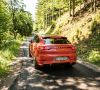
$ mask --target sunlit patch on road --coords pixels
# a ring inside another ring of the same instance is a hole
[[[34,69],[34,64],[32,64],[32,63],[28,61],[28,63],[24,65],[22,69],[18,78],[18,80],[11,89],[11,90],[15,90],[16,87],[17,89],[18,90],[68,90],[66,89],[73,90],[99,90],[100,84],[100,79],[96,80],[95,77],[96,79],[95,75],[93,79],[93,77],[85,77],[85,75],[78,73],[77,68],[78,68],[77,66],[70,69],[68,69],[64,67],[57,67],[55,68],[51,66],[52,67],[45,68],[45,66],[42,70],[38,70]]]

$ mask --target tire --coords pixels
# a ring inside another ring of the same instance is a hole
[[[41,68],[40,64],[39,66],[36,60],[36,57],[34,61],[35,61],[35,68],[37,69],[41,69]]]
[[[75,63],[70,63],[72,64],[68,63],[70,64],[66,64],[67,69],[68,68],[72,68]]]
[[[32,56],[30,52],[30,47],[29,49],[29,57],[33,57]]]
[[[71,64],[66,65],[70,68],[72,68],[73,65]]]

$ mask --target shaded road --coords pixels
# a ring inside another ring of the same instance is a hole
[[[100,73],[94,71],[82,65],[77,63],[74,67],[70,68],[66,67],[59,65],[61,66],[55,66],[47,67],[47,66],[40,70],[36,70],[34,67],[34,62],[32,63],[31,59],[28,59],[28,56],[26,60],[23,60],[22,67],[18,77],[15,81],[13,85],[11,86],[9,90],[100,90]]]

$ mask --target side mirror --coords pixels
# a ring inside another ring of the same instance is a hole
[[[33,43],[34,43],[34,40],[31,40],[28,42]]]
[[[31,40],[28,42],[32,43],[34,41]]]

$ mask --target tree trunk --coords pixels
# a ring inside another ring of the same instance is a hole
[[[73,0],[73,10],[72,8],[73,12],[72,10],[73,16],[74,18],[75,10],[75,0]]]
[[[53,7],[54,1],[52,0],[52,21],[53,21],[54,9],[53,11],[54,5]]]
[[[93,9],[94,1],[95,0],[91,0],[91,8],[93,13],[93,11],[94,7]]]
[[[94,12],[96,12],[96,0],[94,0]]]
[[[69,0],[69,14],[71,17],[71,12],[72,6],[71,1],[73,0]]]
[[[59,18],[61,16],[60,7],[59,9]]]
[[[13,5],[11,0],[12,13],[12,18],[13,28],[13,32],[12,30],[14,37],[14,39],[16,39],[16,35],[17,36],[15,24],[16,24],[15,17],[15,7],[14,9]]]

